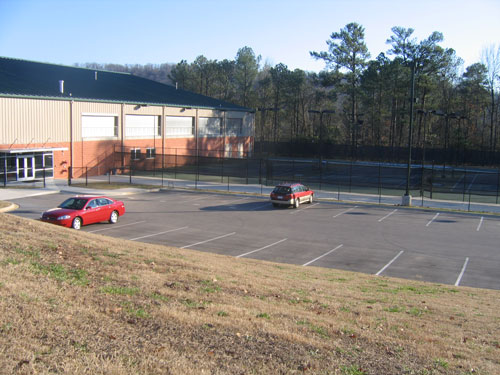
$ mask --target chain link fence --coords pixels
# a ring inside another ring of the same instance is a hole
[[[128,164],[107,170],[106,175],[109,183],[117,181],[133,184],[147,184],[163,186],[173,186],[181,181],[187,182],[195,189],[205,183],[227,187],[228,191],[238,185],[257,185],[261,188],[270,187],[282,182],[300,182],[320,191],[335,193],[345,192],[380,196],[379,203],[382,196],[402,196],[406,193],[407,175],[407,165],[399,164],[311,159],[265,158],[232,158],[168,154],[134,160],[129,160]],[[500,169],[474,168],[428,164],[424,165],[415,164],[411,166],[410,194],[415,198],[495,204],[499,204],[500,178]],[[69,183],[76,179],[86,183],[94,176],[102,176],[102,168],[72,168]],[[116,155],[115,161],[124,159],[121,155]]]

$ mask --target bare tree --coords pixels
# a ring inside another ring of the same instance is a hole
[[[493,45],[483,48],[481,56],[481,60],[487,69],[487,81],[488,89],[490,92],[491,97],[490,118],[490,152],[494,152],[496,148],[497,130],[495,123],[495,93],[500,81],[500,46]]]

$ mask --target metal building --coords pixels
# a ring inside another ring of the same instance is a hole
[[[90,168],[102,175],[135,159],[153,159],[158,155],[176,154],[191,155],[209,154],[213,151],[215,156],[228,157],[241,157],[252,153],[253,145],[255,116],[253,110],[128,74],[65,66],[0,57],[0,181],[6,184],[12,181],[29,181],[44,177],[67,178],[69,173],[77,174],[85,168]],[[117,165],[115,154],[117,149],[123,155]]]

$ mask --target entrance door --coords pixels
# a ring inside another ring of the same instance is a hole
[[[18,156],[17,159],[17,163],[18,181],[22,181],[33,180],[34,178],[34,172],[35,160],[34,156],[29,155],[31,156]]]

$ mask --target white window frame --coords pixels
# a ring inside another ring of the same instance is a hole
[[[161,137],[161,127],[160,116],[154,115],[143,115],[127,114],[125,117],[125,134],[126,138],[148,138]]]
[[[195,117],[189,116],[165,116],[165,136],[169,138],[181,138],[194,137],[195,133]]]
[[[107,139],[116,139],[118,136],[118,115],[114,114],[96,113],[81,113],[81,130],[82,138]],[[104,121],[113,118],[113,125],[111,126]],[[100,117],[100,121],[98,120]]]
[[[131,160],[136,161],[136,160],[140,160],[141,150],[140,148],[133,148],[130,150],[131,154]]]
[[[146,147],[146,159],[155,159],[156,155],[156,148],[152,147],[148,147],[147,149]]]

